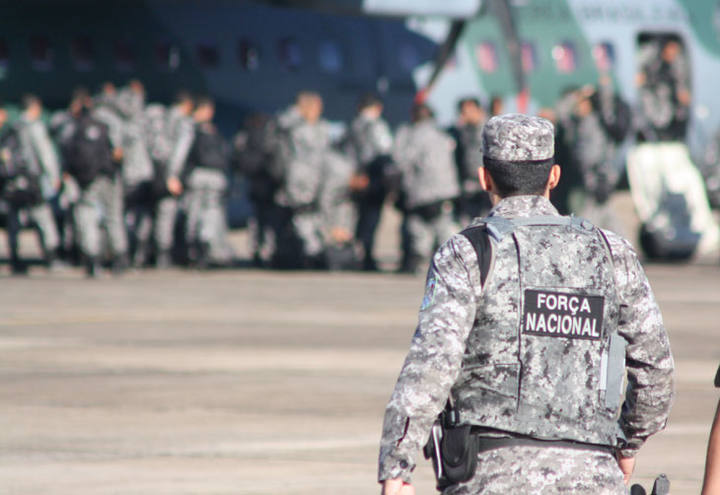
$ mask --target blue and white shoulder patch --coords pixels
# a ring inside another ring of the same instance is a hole
[[[430,273],[427,281],[424,296],[420,310],[424,310],[428,308],[433,305],[435,296],[436,280],[434,273]]]

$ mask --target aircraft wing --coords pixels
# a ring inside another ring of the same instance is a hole
[[[473,17],[480,11],[482,0],[446,0],[442,1],[434,0],[267,0],[263,3],[286,7],[305,8],[323,11],[359,15],[394,17],[427,16],[437,16],[458,19],[467,19]]]

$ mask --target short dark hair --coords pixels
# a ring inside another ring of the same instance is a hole
[[[512,161],[499,160],[483,157],[483,164],[492,178],[498,190],[498,194],[502,197],[525,195],[539,195],[543,194],[547,185],[551,168],[554,164],[554,158],[542,160]]]
[[[423,103],[415,103],[411,109],[411,122],[415,123],[434,118],[434,112],[427,104]]]
[[[207,106],[215,107],[215,102],[213,98],[207,95],[201,95],[196,98],[195,103],[195,107],[197,108]]]
[[[358,108],[360,111],[365,109],[371,107],[378,105],[382,105],[383,103],[382,99],[375,93],[367,93],[362,95],[358,102]]]
[[[31,106],[37,104],[42,104],[41,99],[36,95],[31,93],[27,93],[23,95],[21,100],[23,109],[27,109]]]
[[[460,99],[457,104],[457,111],[461,111],[463,107],[467,104],[471,104],[479,108],[483,108],[483,107],[479,99],[475,97],[466,97],[461,99]]]
[[[184,89],[180,89],[175,95],[175,99],[174,100],[175,104],[182,104],[189,103],[194,104],[194,99],[192,94],[188,91]]]

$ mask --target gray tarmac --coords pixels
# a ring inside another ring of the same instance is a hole
[[[423,278],[385,274],[276,273],[247,270],[202,273],[181,270],[130,273],[120,278],[84,279],[79,269],[49,274],[36,267],[27,278],[0,277],[0,494],[379,494],[375,479],[377,451],[383,413],[413,332],[424,283]],[[699,494],[709,426],[720,394],[711,384],[720,358],[720,265],[647,265],[647,270],[665,317],[677,364],[677,398],[667,430],[650,440],[639,456],[634,480],[648,487],[661,471],[670,476],[673,494]],[[421,458],[415,475],[418,495],[435,493],[430,463]]]

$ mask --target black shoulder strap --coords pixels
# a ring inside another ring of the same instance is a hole
[[[484,286],[492,263],[492,245],[490,239],[490,235],[485,224],[466,229],[460,233],[466,237],[473,247],[477,256],[480,273],[481,285]]]

